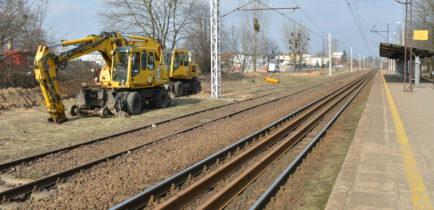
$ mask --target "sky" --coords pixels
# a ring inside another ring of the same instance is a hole
[[[404,14],[404,7],[393,0],[264,0],[271,7],[296,7],[295,3],[302,8],[292,12],[287,11],[283,11],[286,15],[300,24],[312,31],[311,34],[310,53],[314,53],[322,51],[323,45],[323,41],[327,39],[328,33],[339,42],[339,49],[333,51],[341,51],[346,50],[348,54],[351,46],[353,49],[353,56],[358,56],[358,54],[369,56],[378,56],[378,45],[380,41],[384,42],[385,38],[371,32],[375,24],[377,30],[381,31],[386,30],[386,25],[389,24],[390,38],[390,42],[396,43]],[[50,0],[45,25],[47,30],[58,39],[63,40],[82,38],[92,34],[99,34],[102,30],[101,19],[97,13],[104,10],[104,0]],[[265,11],[264,14],[267,18],[266,34],[280,44],[281,51],[285,52],[286,48],[283,43],[282,32],[283,25],[290,20],[273,11]],[[220,0],[221,8],[221,14],[223,15],[245,3],[248,0]],[[240,11],[227,16],[222,19],[223,24],[228,28],[228,24],[243,24]],[[346,2],[350,3],[352,9],[357,20],[361,22],[359,30]],[[380,33],[381,35],[386,36],[386,33]]]

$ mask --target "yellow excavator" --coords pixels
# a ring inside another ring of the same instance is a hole
[[[173,95],[178,97],[184,95],[185,93],[192,94],[197,93],[201,91],[201,84],[198,78],[198,64],[192,64],[189,60],[189,54],[187,50],[173,49],[175,50],[164,50],[165,60],[169,66],[170,70],[170,78],[169,89]]]
[[[167,90],[164,86],[170,83],[169,69],[164,60],[164,47],[158,41],[148,37],[131,36],[129,41],[116,32],[104,32],[99,35],[91,35],[85,38],[60,42],[61,44],[54,46],[39,45],[35,58],[34,65],[35,78],[39,82],[44,98],[44,103],[50,116],[49,121],[60,123],[67,121],[65,113],[66,109],[62,103],[61,96],[58,85],[57,72],[66,68],[67,61],[95,51],[100,52],[106,64],[101,70],[98,84],[88,84],[83,86],[77,98],[77,104],[70,107],[69,111],[70,115],[85,114],[99,115],[103,117],[117,113],[138,114],[142,112],[142,108],[147,104],[160,108],[164,108],[170,105],[170,98]],[[52,48],[58,46],[72,46],[76,47],[59,54],[52,52]]]

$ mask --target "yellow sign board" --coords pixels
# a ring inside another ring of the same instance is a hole
[[[428,30],[414,30],[414,34],[413,32],[414,35],[413,40],[424,40],[422,41],[428,40]]]

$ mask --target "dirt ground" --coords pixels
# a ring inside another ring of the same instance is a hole
[[[9,110],[17,108],[31,108],[36,106],[40,106],[43,100],[43,96],[39,87],[29,89],[23,88],[17,87],[19,88],[12,88],[0,89],[0,114],[6,110]],[[74,97],[77,92],[79,92],[80,86],[81,81],[71,80],[73,81],[59,82],[60,89],[62,94],[62,98],[66,98],[65,99]]]
[[[204,91],[196,95],[178,98],[176,106],[158,110],[147,110],[143,114],[126,118],[113,118],[101,119],[97,117],[70,117],[70,121],[60,125],[47,123],[48,115],[45,111],[45,107],[40,104],[41,97],[38,89],[9,90],[5,89],[0,90],[0,105],[5,107],[0,114],[0,163],[70,145],[89,140],[91,138],[101,137],[164,120],[177,116],[212,107],[280,90],[298,86],[302,84],[323,80],[324,76],[317,73],[302,75],[283,73],[272,74],[260,73],[247,73],[243,75],[230,75],[234,78],[223,77],[222,92],[222,98],[214,99],[209,96],[209,79],[202,77],[202,87]],[[65,97],[72,97],[79,89],[80,84],[71,82],[70,84],[60,84]],[[269,76],[280,79],[280,84],[265,83],[264,78]],[[74,99],[67,99],[63,101],[68,108],[74,103]]]

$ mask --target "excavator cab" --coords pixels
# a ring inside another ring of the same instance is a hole
[[[168,67],[166,65],[162,65],[163,61],[156,58],[159,57],[155,48],[147,47],[120,47],[115,50],[113,54],[112,71],[112,82],[110,85],[117,88],[129,88],[133,89],[154,87],[163,85],[167,83],[169,79]]]
[[[160,64],[165,62],[162,57],[158,55],[158,49],[154,47],[144,47],[128,46],[126,47],[118,47],[111,53],[112,57],[112,65],[110,69],[111,80],[103,82],[101,86],[86,86],[82,87],[77,99],[77,104],[72,107],[69,112],[71,115],[84,114],[98,115],[104,117],[114,113],[125,112],[128,114],[137,114],[141,113],[143,107],[148,104],[158,108],[162,108],[167,107],[170,100],[166,90],[163,86],[169,82],[169,74],[167,66]]]
[[[112,81],[115,82],[123,83],[127,82],[128,69],[129,57],[130,57],[129,50],[124,48],[118,48],[117,50],[116,48],[114,55],[113,54],[112,71],[112,76],[113,74]]]
[[[181,50],[177,49],[173,50],[164,50],[164,56],[167,63],[170,67],[170,77],[169,90],[173,95],[178,97],[184,95],[185,92],[192,94],[200,92],[201,88],[200,80],[199,82],[198,77],[198,68],[197,64],[192,64],[189,60],[189,54],[187,50]]]
[[[165,50],[165,56],[167,61],[170,66],[170,76],[173,78],[191,78],[197,72],[194,72],[190,71],[189,58],[188,51],[184,50]]]

